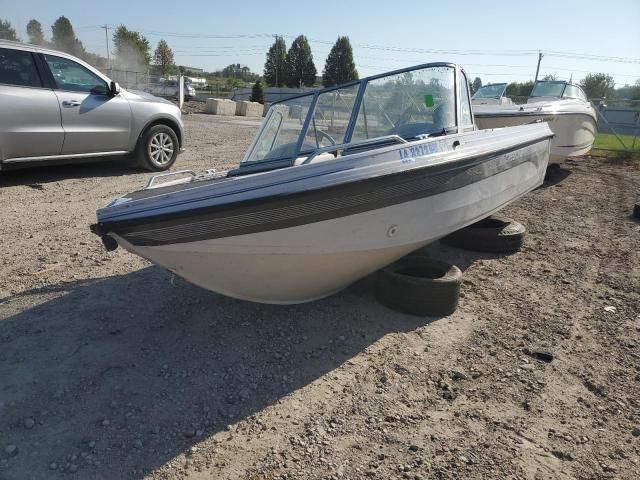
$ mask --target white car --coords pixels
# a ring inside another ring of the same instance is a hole
[[[179,94],[179,86],[177,80],[169,80],[162,79],[157,83],[147,84],[143,90],[156,96],[168,98],[177,98]],[[184,83],[184,97],[185,101],[188,101],[195,97],[196,93],[194,88],[191,83],[185,80]]]

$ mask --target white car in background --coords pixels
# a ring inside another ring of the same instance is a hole
[[[159,97],[170,98],[177,98],[179,94],[179,85],[177,80],[168,80],[160,78],[158,82],[147,84],[143,86],[142,90]],[[188,101],[194,98],[196,94],[195,89],[190,82],[184,79],[184,100]]]

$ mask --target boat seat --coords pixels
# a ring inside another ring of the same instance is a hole
[[[334,160],[336,157],[331,153],[326,152],[320,154],[313,158],[311,162],[309,163],[316,163],[323,162],[329,160]],[[302,156],[297,158],[294,162],[294,166],[297,166],[303,164],[304,162],[308,157],[309,156]]]

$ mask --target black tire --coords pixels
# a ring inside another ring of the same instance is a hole
[[[136,165],[147,170],[156,172],[168,170],[175,162],[179,151],[179,143],[178,138],[174,130],[167,126],[162,124],[158,124],[150,127],[142,134],[138,142],[135,153]],[[160,148],[161,152],[156,156],[153,154],[158,152],[158,145],[170,146],[171,152]]]
[[[421,256],[407,256],[378,272],[375,290],[375,296],[379,302],[389,308],[404,313],[419,316],[444,316],[449,315],[455,311],[458,305],[462,273],[458,267],[445,262]]]
[[[442,239],[442,243],[467,250],[482,252],[497,253],[513,253],[519,250],[522,246],[526,230],[523,225],[509,218],[498,216],[490,216],[465,228],[457,231]]]

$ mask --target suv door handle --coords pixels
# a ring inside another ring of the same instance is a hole
[[[77,107],[81,105],[81,103],[80,101],[72,100],[70,101],[63,101],[62,104],[65,107]]]

